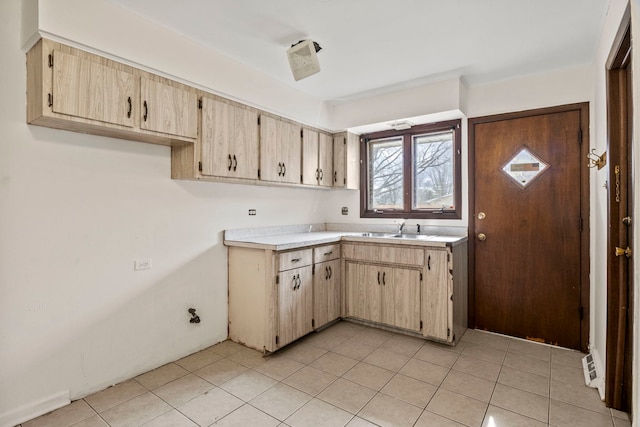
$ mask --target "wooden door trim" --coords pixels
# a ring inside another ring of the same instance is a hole
[[[586,159],[589,151],[589,103],[585,102],[514,112],[470,118],[468,120],[468,165],[469,199],[468,216],[469,240],[468,248],[469,252],[468,261],[469,276],[468,303],[469,314],[468,327],[475,328],[475,221],[475,183],[473,178],[475,174],[475,126],[479,124],[550,114],[573,111],[580,111],[580,126],[582,138],[580,149],[580,159]],[[580,265],[581,305],[583,309],[583,315],[580,322],[580,347],[583,352],[588,352],[590,317],[590,283],[589,276],[590,246],[589,206],[590,202],[589,183],[589,169],[585,166],[580,168],[580,213],[582,220],[582,231],[580,237]]]

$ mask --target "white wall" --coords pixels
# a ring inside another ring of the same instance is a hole
[[[170,150],[165,147],[27,126],[25,122],[25,59],[21,40],[26,39],[20,26],[21,0],[0,1],[0,90],[0,123],[4,132],[0,148],[0,367],[0,425],[43,408],[61,396],[77,398],[226,338],[226,252],[220,240],[223,229],[312,222],[359,222],[358,192],[260,187],[170,180]],[[329,107],[235,62],[99,0],[26,1],[28,11],[39,8],[39,20],[26,19],[48,35],[81,44],[198,86],[300,121],[334,129],[459,108],[470,117],[591,100],[591,145],[601,151],[605,146],[602,59],[619,24],[625,1],[612,0],[596,64],[474,87],[446,82],[414,90],[431,97],[414,97],[408,105],[402,105],[403,92],[376,98],[385,102],[384,110],[375,103],[354,102]],[[602,247],[606,236],[606,206],[601,188],[606,172],[592,173],[591,241],[592,245],[592,344],[604,351],[604,315]],[[133,259],[153,258],[153,270],[133,272]],[[464,120],[464,216],[456,225],[466,225],[466,124]],[[187,307],[195,306],[203,321],[197,326],[188,323]],[[349,206],[350,216],[340,215],[341,206]],[[249,208],[258,209],[256,218],[246,215]]]

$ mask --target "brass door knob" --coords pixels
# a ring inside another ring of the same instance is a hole
[[[632,251],[630,247],[628,247],[625,249],[618,247],[616,247],[615,250],[615,255],[616,257],[624,255],[628,258],[630,258],[632,254]]]
[[[477,236],[478,240],[481,241],[485,241],[487,237],[486,234],[482,233],[479,233]]]

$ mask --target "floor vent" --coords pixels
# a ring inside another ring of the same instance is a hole
[[[591,353],[583,357],[582,360],[583,369],[585,380],[586,385],[593,388],[597,388],[601,395],[602,396],[604,389],[604,383],[601,368],[599,364],[599,360]]]

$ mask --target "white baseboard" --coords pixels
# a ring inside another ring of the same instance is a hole
[[[70,402],[70,395],[69,390],[65,390],[52,395],[41,399],[41,400],[28,404],[22,406],[0,414],[0,427],[13,427],[21,423],[37,417],[69,404]]]

